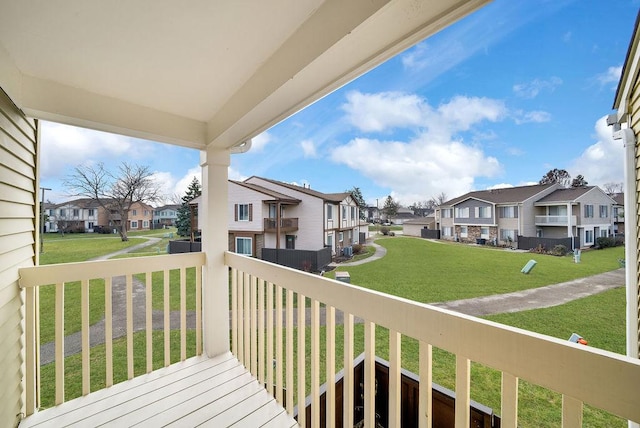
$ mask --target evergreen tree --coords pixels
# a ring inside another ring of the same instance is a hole
[[[187,189],[185,196],[182,197],[182,204],[177,213],[177,218],[176,222],[178,235],[183,236],[190,236],[191,230],[191,210],[189,204],[192,200],[201,195],[201,186],[197,178],[195,176]]]
[[[386,213],[387,219],[394,216],[397,214],[399,207],[399,203],[392,198],[390,194],[385,200],[383,210],[382,210],[385,215]]]
[[[347,191],[351,193],[352,197],[358,206],[359,210],[359,216],[360,220],[365,220],[366,218],[365,209],[366,211],[366,204],[364,200],[363,196],[359,187],[354,187],[350,190]]]

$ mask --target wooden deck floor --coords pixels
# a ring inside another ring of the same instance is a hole
[[[232,354],[228,353],[214,358],[196,357],[113,386],[67,402],[59,406],[41,411],[20,422],[19,428],[36,427],[97,427],[101,426],[134,427],[232,427],[294,427],[298,425]]]

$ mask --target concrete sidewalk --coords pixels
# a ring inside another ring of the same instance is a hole
[[[527,310],[543,308],[561,305],[571,301],[597,294],[610,289],[625,286],[625,269],[619,269],[609,272],[543,287],[516,292],[461,300],[435,303],[431,305],[474,316],[482,316],[500,313],[517,312]]]

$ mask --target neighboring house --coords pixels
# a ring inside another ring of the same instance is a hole
[[[386,216],[386,220],[387,220],[393,224],[400,225],[407,221],[412,220],[419,218],[419,216],[415,215],[413,210],[408,208],[399,207],[395,215],[390,216]]]
[[[436,227],[435,216],[428,216],[426,217],[421,217],[410,220],[405,221],[403,224],[403,235],[422,237],[421,230],[426,229],[434,230]]]
[[[98,221],[100,206],[96,201],[89,198],[81,198],[58,204],[47,204],[46,211],[48,218],[45,224],[45,230],[49,232],[93,232],[95,226],[99,225]]]
[[[586,247],[594,245],[598,237],[607,237],[613,235],[614,226],[613,219],[613,208],[616,202],[597,186],[586,186],[583,187],[560,188],[535,202],[535,217],[534,222],[536,229],[536,235],[524,235],[551,238],[579,237],[580,247]]]
[[[265,178],[253,176],[242,182],[229,181],[229,248],[234,251],[259,257],[261,248],[316,250],[329,246],[334,254],[339,254],[342,249],[360,242],[360,229],[359,208],[349,192],[327,194],[313,190],[309,187],[295,185]]]
[[[171,205],[166,205],[153,209],[153,229],[160,229],[165,227],[172,227],[176,226],[178,208],[179,209],[181,205],[175,204],[169,204]]]
[[[379,223],[381,220],[381,214],[382,216],[381,210],[377,207],[373,206],[370,206],[366,207],[367,214],[366,212],[367,221],[371,223]]]
[[[616,235],[625,234],[624,205],[624,193],[616,193],[610,196],[615,200],[615,204],[613,207],[613,220],[614,222],[613,227],[613,234]]]
[[[128,216],[127,230],[131,231],[140,230],[150,230],[153,218],[153,214],[154,208],[147,204],[142,202],[136,202],[131,205]]]
[[[518,235],[535,236],[534,211],[534,202],[551,193],[560,186],[556,184],[547,184],[506,188],[471,192],[445,202],[436,208],[436,219],[437,227],[441,233],[441,239],[475,243],[479,238],[505,245],[516,242]]]
[[[577,237],[581,246],[589,246],[595,244],[596,237],[613,235],[613,207],[616,202],[596,186],[563,189],[556,184],[547,184],[478,191],[472,192],[443,203],[437,210],[438,225],[443,239],[474,243],[483,239],[501,245],[511,245],[517,243],[518,236],[553,238]]]

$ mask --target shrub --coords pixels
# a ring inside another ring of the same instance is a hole
[[[360,244],[353,244],[352,246],[354,255],[355,254],[361,254],[363,251],[363,246]]]
[[[617,245],[617,240],[613,237],[598,237],[596,240],[596,246],[600,248],[604,248],[613,247]]]
[[[390,231],[390,228],[385,226],[384,226],[380,228],[380,232],[384,235],[388,235]]]
[[[551,254],[555,256],[564,256],[566,255],[568,251],[566,246],[561,244],[557,245],[555,245],[551,251]]]

